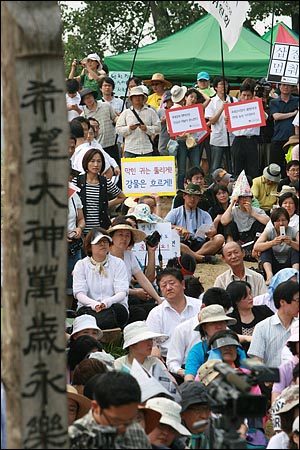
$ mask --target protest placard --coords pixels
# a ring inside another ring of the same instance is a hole
[[[159,265],[159,249],[162,257],[162,266],[165,267],[168,260],[175,257],[180,256],[180,239],[179,235],[177,231],[171,229],[171,222],[160,222],[155,224],[143,223],[138,223],[138,229],[142,230],[148,235],[152,234],[154,231],[158,231],[161,236],[159,247],[156,251],[155,254],[156,265]],[[144,241],[135,244],[132,250],[137,258],[141,266],[144,267],[146,255],[147,253],[146,249],[146,245]],[[147,265],[147,259],[146,262]]]
[[[109,73],[110,78],[111,78],[115,81],[114,95],[124,97],[126,92],[127,86],[127,82],[130,76],[130,72],[116,72],[113,71]]]
[[[228,119],[227,126],[227,131],[234,131],[242,129],[260,127],[265,125],[265,118],[262,100],[261,98],[255,98],[257,99],[225,104],[224,105],[224,110],[225,114]]]
[[[165,111],[168,130],[171,137],[177,136],[182,134],[186,132],[191,133],[204,130],[207,128],[204,116],[203,104],[197,104],[184,107],[174,108],[168,109]]]
[[[275,43],[272,48],[272,54],[271,59],[269,64],[269,68],[267,78],[268,82],[279,83],[284,83],[293,85],[297,85],[299,81],[299,45],[294,45],[279,43]]]
[[[126,196],[134,196],[136,197],[156,193],[162,196],[174,196],[176,193],[176,185],[175,158],[172,156],[167,156],[163,157],[150,157],[128,158],[122,158],[122,181],[123,191]]]

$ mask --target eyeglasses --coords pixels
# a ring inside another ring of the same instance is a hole
[[[293,301],[299,304],[299,298],[297,299],[293,299],[290,301]]]
[[[109,426],[119,428],[126,428],[133,424],[133,423],[137,422],[138,418],[138,415],[137,415],[132,419],[129,421],[124,422],[120,423],[119,422],[116,418],[116,420],[114,419],[109,418],[109,417],[104,411],[104,409],[102,409],[101,412],[105,418],[109,425]]]
[[[150,84],[152,85],[150,86],[154,86],[162,84],[161,82],[155,82]]]

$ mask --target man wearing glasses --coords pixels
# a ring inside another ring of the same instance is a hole
[[[152,449],[151,445],[144,430],[138,422],[138,406],[141,400],[141,391],[137,380],[131,375],[125,372],[117,371],[112,371],[95,376],[93,392],[93,398],[91,401],[91,408],[87,414],[73,423],[68,430],[71,448],[107,448],[142,449]]]

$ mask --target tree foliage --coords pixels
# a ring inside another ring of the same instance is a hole
[[[71,9],[63,2],[59,2],[61,8],[64,31],[66,75],[70,72],[71,63],[74,58],[81,59],[89,53],[97,52],[101,58],[109,54],[116,54],[133,49],[138,45],[145,45],[145,40],[154,41],[168,36],[184,28],[204,16],[206,12],[196,1],[100,1],[87,0],[81,2],[81,8]],[[288,15],[292,17],[293,28],[298,33],[299,21],[299,7],[297,2],[286,2],[280,1],[272,2],[249,1],[251,8],[244,25],[253,31],[253,25],[259,20],[263,20],[274,10],[275,15]]]

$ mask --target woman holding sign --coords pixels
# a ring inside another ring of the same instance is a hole
[[[179,147],[177,154],[177,187],[179,189],[183,189],[186,170],[186,166],[187,158],[189,159],[191,167],[194,166],[200,166],[201,158],[199,146],[194,138],[194,146],[188,148],[187,133],[183,133],[182,135],[177,136],[176,140],[178,141]],[[170,109],[182,107],[186,105],[186,99],[187,87],[175,85],[171,90],[171,98],[174,104]]]

